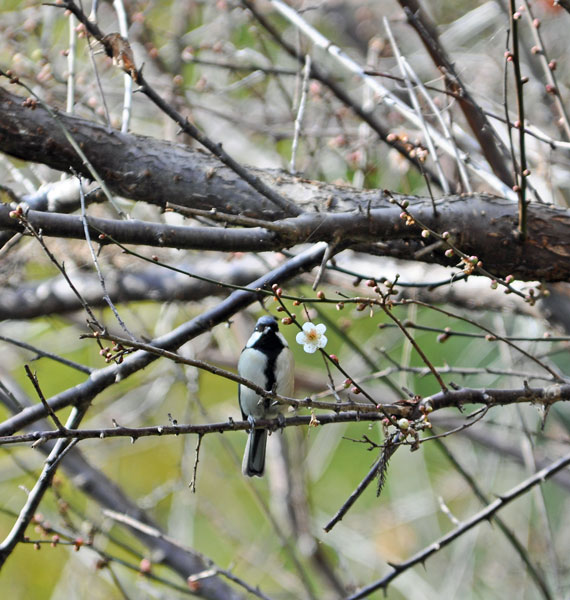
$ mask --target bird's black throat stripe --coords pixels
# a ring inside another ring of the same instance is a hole
[[[275,372],[275,366],[277,358],[284,347],[284,344],[275,331],[270,330],[263,334],[259,338],[252,347],[253,348],[263,353],[267,358],[267,362],[264,370],[265,380],[265,390],[272,391],[276,383]]]

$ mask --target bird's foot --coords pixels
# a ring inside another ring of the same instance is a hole
[[[251,415],[250,414],[247,418],[248,424],[249,422],[250,428],[251,430],[255,429],[256,422],[253,416]]]

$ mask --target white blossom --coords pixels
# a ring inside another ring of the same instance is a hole
[[[318,324],[316,325],[310,322],[306,322],[302,327],[302,331],[296,335],[296,342],[302,345],[305,352],[310,353],[314,353],[317,349],[325,347],[328,340],[324,333],[327,327],[323,324]]]

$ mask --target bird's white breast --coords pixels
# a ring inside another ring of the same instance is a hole
[[[267,390],[267,380],[265,372],[267,358],[264,353],[254,348],[246,347],[241,354],[238,364],[238,371],[240,375]],[[281,395],[292,396],[294,385],[294,362],[291,350],[285,346],[276,359],[275,368],[276,392]],[[240,402],[241,408],[246,415],[255,418],[268,418],[275,417],[283,408],[277,405],[266,408],[261,397],[250,388],[240,385]]]

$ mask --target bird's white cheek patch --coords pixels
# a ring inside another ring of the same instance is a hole
[[[252,348],[247,348],[241,354],[238,365],[238,370],[241,376],[251,381],[264,388],[266,384],[265,367],[267,360],[265,355],[261,352]]]
[[[246,345],[246,348],[251,348],[258,341],[262,334],[263,333],[259,331],[255,331],[250,337]]]

